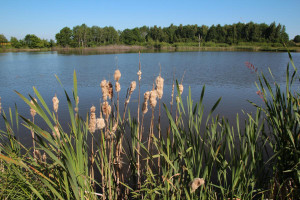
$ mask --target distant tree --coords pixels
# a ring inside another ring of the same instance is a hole
[[[218,37],[216,28],[213,24],[209,29],[206,37],[206,41],[210,41],[215,42],[217,41],[217,37]]]
[[[4,35],[2,34],[0,34],[0,43],[7,43],[8,41]]]
[[[11,37],[10,42],[12,47],[17,48],[23,47],[22,46],[22,45],[20,41],[15,37]]]
[[[60,32],[56,34],[55,39],[56,37],[57,44],[63,47],[70,46],[72,41],[72,30],[68,27],[64,27],[64,28],[60,30]]]
[[[44,44],[42,40],[35,35],[33,34],[27,34],[24,39],[26,45],[30,48],[43,48],[44,46]]]
[[[296,35],[293,40],[295,43],[300,43],[300,35]]]

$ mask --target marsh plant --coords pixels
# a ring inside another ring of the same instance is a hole
[[[176,81],[174,75],[171,94],[163,94],[164,80],[160,72],[153,82],[152,91],[141,91],[142,74],[141,61],[137,69],[138,92],[137,115],[133,116],[128,107],[132,94],[136,91],[137,83],[133,80],[127,90],[127,94],[123,102],[119,94],[121,89],[120,81],[121,71],[117,68],[114,73],[114,81],[102,80],[100,84],[102,95],[99,105],[91,105],[90,112],[85,116],[79,116],[79,102],[76,73],[74,72],[74,87],[71,97],[65,90],[70,120],[68,129],[61,126],[58,114],[59,97],[53,96],[53,110],[48,105],[35,87],[33,96],[26,97],[16,92],[29,106],[32,120],[19,114],[16,106],[14,114],[10,108],[8,114],[2,109],[2,116],[6,130],[1,130],[0,163],[0,199],[267,199],[295,199],[299,196],[300,171],[299,167],[300,129],[299,92],[292,90],[293,82],[300,80],[291,57],[293,72],[290,77],[288,65],[286,75],[286,86],[283,90],[275,81],[274,85],[265,78],[264,74],[254,70],[259,79],[257,86],[264,104],[262,107],[252,103],[257,109],[255,114],[244,113],[248,118],[242,122],[237,114],[235,124],[230,124],[226,118],[213,113],[221,101],[221,97],[210,109],[205,108],[203,101],[205,93],[204,85],[199,100],[193,101],[190,87],[186,101],[183,101],[183,76],[180,82]],[[18,141],[16,134],[19,130],[19,119],[31,133],[33,145],[29,149]],[[167,116],[169,124],[165,131],[160,125],[162,113]],[[43,129],[34,122],[35,117],[40,117],[48,126]],[[161,99],[163,95],[171,95],[171,102],[164,105]],[[148,114],[151,123],[144,123]],[[122,103],[124,104],[124,111],[119,110]],[[204,110],[208,110],[208,115],[204,114]],[[158,110],[158,119],[154,113]],[[139,99],[142,93],[143,99]]]

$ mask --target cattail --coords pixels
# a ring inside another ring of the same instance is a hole
[[[148,91],[144,93],[144,100],[142,110],[143,114],[146,114],[148,110],[148,106],[147,108],[148,105],[148,101],[150,96],[150,92]]]
[[[190,186],[192,194],[194,192],[195,192],[196,189],[200,186],[204,184],[205,182],[203,178],[194,178],[194,180],[190,182],[189,186]]]
[[[56,113],[57,113],[59,104],[59,101],[56,95],[56,93],[52,100],[53,102],[53,108]]]
[[[46,162],[47,158],[46,153],[45,155],[45,151],[44,154],[42,156],[42,161],[45,162]]]
[[[101,129],[105,128],[105,122],[103,118],[101,117],[99,118],[97,118],[96,123],[96,128],[97,130],[101,130]]]
[[[95,111],[96,109],[93,105],[90,109],[91,115],[90,113],[90,118],[89,129],[90,133],[94,134],[93,133],[95,132],[96,126],[96,116]]]
[[[138,77],[139,82],[141,79],[141,77],[142,73],[140,69],[137,73]]]
[[[112,133],[115,133],[117,129],[118,125],[116,122],[112,128]]]
[[[32,108],[30,108],[30,113],[32,117],[33,119],[36,114],[36,110]],[[33,98],[33,100],[31,100],[31,103],[34,107],[35,105],[33,101],[34,100],[36,102],[37,102],[37,99],[35,98]]]
[[[175,87],[174,82],[174,80],[172,86],[171,100],[170,104],[173,105],[174,89]]]
[[[115,70],[114,77],[114,79],[118,82],[121,77],[121,73],[120,70],[116,69],[118,70]]]
[[[129,91],[130,95],[131,95],[136,88],[136,82],[134,81],[132,81],[130,87],[130,93]]]
[[[159,99],[161,99],[163,95],[163,91],[164,79],[159,75],[156,79],[156,85],[157,95]]]
[[[1,113],[1,108],[2,110],[1,103],[1,96],[0,99],[0,115]]]
[[[34,157],[40,159],[38,160],[42,160],[42,158],[41,154],[39,150],[35,150],[34,153]]]
[[[150,101],[149,99],[151,107],[154,108],[156,106],[157,102],[156,97],[157,99],[157,91],[156,90],[152,90],[150,93]]]
[[[101,90],[102,88],[102,92],[103,100],[106,101],[107,101],[108,92],[107,81],[106,80],[102,80],[100,84]]]
[[[58,127],[59,126],[54,126],[54,131],[52,131],[52,133],[53,137],[59,140],[60,140],[60,133]]]
[[[118,82],[116,82],[115,85],[116,92],[120,92],[121,88],[120,83]]]
[[[111,82],[107,82],[107,87],[106,85],[107,88],[109,100],[110,99],[114,98],[113,97],[113,86]]]
[[[179,91],[181,95],[183,92],[183,85],[181,84],[179,84]]]
[[[106,101],[104,102],[103,102],[102,106],[102,110],[103,112],[106,116],[107,119],[110,114],[111,112],[111,107],[107,101]]]
[[[136,82],[134,81],[132,81],[130,85],[128,99],[127,98],[126,103],[127,105],[130,101],[131,95],[136,88]]]

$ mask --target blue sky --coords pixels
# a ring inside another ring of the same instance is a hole
[[[273,22],[280,23],[286,26],[286,30],[291,40],[296,35],[300,35],[300,0],[205,0],[152,0],[148,1],[138,0],[115,0],[111,1],[97,0],[30,0],[0,0],[0,34],[4,34],[9,40],[12,35],[21,40],[27,34],[34,34],[41,38],[48,39],[54,39],[56,34],[65,26],[71,27],[85,23],[89,26],[97,25],[101,27],[106,26],[113,26],[119,30],[130,28],[139,27],[144,25],[149,26],[157,25],[162,27],[168,26],[172,23],[176,25],[183,24],[194,24],[211,26],[213,24],[230,24],[240,22],[246,23],[252,21],[256,23],[265,23],[269,24]]]

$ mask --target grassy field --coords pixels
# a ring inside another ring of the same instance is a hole
[[[205,86],[203,86],[199,100],[191,100],[191,89],[184,85],[184,77],[178,77],[179,81],[173,80],[173,88],[171,93],[163,93],[164,80],[158,72],[151,91],[141,91],[142,74],[141,63],[137,68],[137,81],[131,81],[125,100],[119,98],[121,72],[116,68],[113,82],[102,80],[100,84],[102,95],[100,106],[92,106],[86,117],[78,114],[80,102],[77,91],[76,71],[73,77],[74,81],[73,92],[70,96],[65,91],[70,119],[68,131],[61,126],[58,119],[59,99],[64,97],[53,96],[53,105],[48,105],[35,87],[33,95],[26,97],[17,92],[30,109],[31,119],[24,118],[16,109],[2,109],[1,113],[6,129],[0,131],[1,144],[0,149],[0,199],[7,199],[296,199],[300,194],[300,135],[300,104],[299,91],[291,91],[292,83],[300,80],[291,57],[292,73],[287,65],[286,86],[282,88],[276,83],[269,83],[263,74],[258,71],[257,93],[264,103],[263,108],[253,104],[258,109],[255,114],[247,114],[248,120],[241,122],[237,114],[235,123],[229,124],[227,119],[214,113],[221,99],[216,102],[212,108],[208,108],[202,103],[205,96]],[[32,146],[28,149],[18,141],[16,134],[19,129],[20,121],[28,130],[32,138]],[[127,107],[133,92],[138,92],[137,117],[133,117]],[[169,127],[165,130],[161,129],[161,117],[164,113],[168,117]],[[40,117],[48,127],[42,130],[35,122],[35,117]],[[171,95],[172,102],[161,102],[162,95]],[[145,126],[144,119],[146,115],[151,116],[150,126]],[[187,97],[180,96],[185,88],[190,92]],[[119,104],[124,104],[124,110],[119,109]],[[209,110],[208,115],[204,117],[204,110]],[[158,117],[153,114],[158,111]],[[244,128],[239,128],[243,122]],[[250,71],[255,71],[249,66]]]

